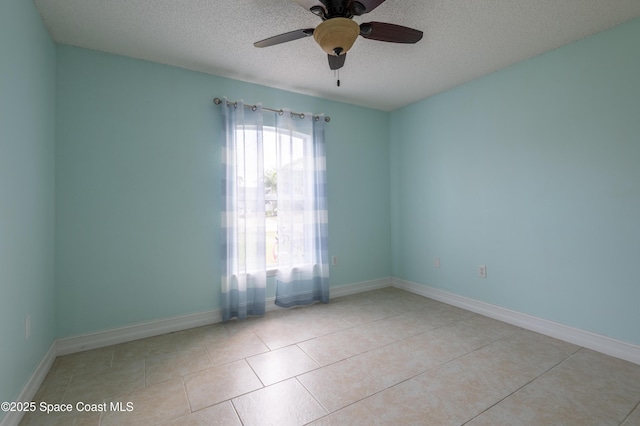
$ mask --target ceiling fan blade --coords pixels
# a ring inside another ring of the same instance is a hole
[[[292,41],[310,36],[312,36],[314,32],[313,27],[308,29],[301,29],[278,35],[259,41],[254,43],[254,46],[259,48],[271,46],[283,43]]]
[[[328,59],[329,65],[331,70],[336,70],[341,68],[344,66],[346,58],[346,53],[344,53],[338,56],[329,54],[328,55]]]
[[[398,25],[380,22],[369,22],[360,25],[360,35],[365,38],[374,40],[397,43],[407,43],[411,44],[416,43],[421,40],[423,36],[423,32],[418,30]]]
[[[354,0],[352,8],[354,15],[361,15],[365,13],[369,13],[376,8],[386,0]]]

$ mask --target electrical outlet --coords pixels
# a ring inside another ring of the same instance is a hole
[[[30,337],[31,333],[31,316],[30,314],[25,317],[25,337],[27,341]]]
[[[440,261],[440,257],[436,257],[434,261],[434,267],[436,268],[440,268],[441,264]]]
[[[333,266],[337,266],[338,264],[338,257],[336,256],[332,256],[332,264]]]
[[[486,278],[487,276],[486,270],[486,266],[484,265],[479,265],[478,270],[478,276],[481,278]]]

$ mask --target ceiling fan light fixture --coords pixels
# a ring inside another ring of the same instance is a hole
[[[325,52],[331,55],[336,55],[336,52],[345,53],[352,47],[360,32],[360,26],[354,21],[347,18],[338,17],[324,21],[317,26],[313,34],[315,40]]]

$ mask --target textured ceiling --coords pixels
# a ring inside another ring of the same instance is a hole
[[[389,111],[406,105],[499,69],[640,16],[640,0],[388,0],[370,13],[355,18],[356,22],[382,21],[424,30],[424,39],[415,45],[398,45],[359,38],[348,54],[345,67],[340,70],[341,87],[337,87],[334,72],[329,70],[326,55],[311,37],[276,46],[260,49],[254,47],[253,42],[288,31],[318,26],[320,19],[291,0],[34,0],[45,24],[56,42],[162,63],[287,90]]]

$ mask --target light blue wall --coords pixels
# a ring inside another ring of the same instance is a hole
[[[10,401],[15,399],[53,342],[55,330],[54,323],[54,180],[55,80],[55,46],[45,29],[31,1],[17,0],[3,0],[0,4],[0,401]],[[30,339],[25,340],[25,317],[31,314],[32,332]]]
[[[391,114],[393,276],[640,345],[640,275],[638,269],[640,254],[640,20],[636,20],[495,73],[397,111]],[[486,264],[488,279],[477,278],[477,265]],[[432,266],[436,256],[442,257],[440,270]]]
[[[57,333],[60,337],[219,308],[220,289],[219,246],[219,176],[221,124],[218,107],[211,102],[216,95],[300,111],[325,112],[332,120],[327,129],[330,253],[339,257],[339,266],[331,269],[331,283],[335,286],[391,276],[388,140],[389,120],[388,113],[315,98],[129,58],[58,45],[56,185]]]

